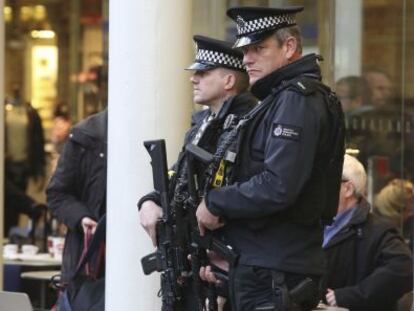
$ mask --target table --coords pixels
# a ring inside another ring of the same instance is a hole
[[[18,254],[6,256],[3,256],[3,263],[6,265],[19,265],[29,267],[52,267],[61,266],[61,259],[57,259],[53,257],[48,253],[42,253],[33,255],[29,255],[18,253]]]
[[[312,311],[348,311],[348,309],[339,307],[334,307],[328,306],[322,303],[319,303],[318,307]]]
[[[43,271],[30,271],[24,272],[20,275],[22,279],[36,280],[40,281],[40,307],[43,309],[47,308],[46,307],[46,296],[47,286],[51,280],[52,277],[58,274],[60,274],[60,270],[45,270]]]
[[[31,272],[40,272],[45,270],[49,270],[57,271],[61,265],[61,260],[54,258],[48,253],[42,253],[33,255],[29,255],[18,253],[18,254],[7,256],[3,256],[4,270],[4,279],[3,288],[8,291],[32,293],[31,298],[37,297],[42,304],[45,303],[45,298],[46,284],[41,284],[41,295],[34,294],[33,289],[21,276],[22,273]],[[45,280],[40,283],[45,283]],[[36,292],[37,294],[37,288],[35,288]]]

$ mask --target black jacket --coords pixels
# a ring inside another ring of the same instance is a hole
[[[319,222],[321,211],[327,204],[327,189],[333,185],[333,200],[328,203],[336,208],[343,160],[340,160],[334,176],[327,176],[327,167],[333,147],[337,142],[339,158],[343,158],[343,135],[334,141],[330,138],[337,132],[331,125],[325,94],[319,87],[327,88],[320,83],[320,69],[315,55],[309,55],[279,69],[258,81],[252,86],[252,93],[262,101],[261,105],[267,105],[268,109],[263,113],[258,115],[250,122],[241,142],[234,170],[235,176],[233,184],[225,187],[213,189],[206,198],[208,209],[214,214],[227,219],[227,225],[223,228],[229,241],[240,253],[240,264],[276,269],[287,272],[305,274],[320,275],[324,272],[322,245],[322,227]],[[339,103],[335,109],[339,110],[338,122],[343,124],[343,117]]]
[[[226,121],[229,115],[234,115],[233,123],[237,123],[237,120],[248,112],[257,104],[257,100],[249,93],[243,93],[232,97],[223,103],[223,105],[215,119],[213,120],[205,131],[197,146],[199,146],[209,152],[214,154],[220,136],[228,130],[223,128]],[[204,119],[208,117],[211,113],[211,109],[207,109],[193,113],[191,127],[185,135],[183,147],[182,151],[179,155],[177,160],[172,169],[180,175],[180,171],[184,161],[184,149],[186,145],[192,141],[202,124]],[[151,200],[160,205],[160,199],[158,193],[154,192],[151,192],[140,199],[137,205],[139,209],[144,201]],[[175,185],[173,179],[170,184],[170,190],[173,192]]]
[[[30,144],[29,157],[29,175],[36,178],[45,175],[45,167],[46,163],[44,147],[44,137],[41,118],[36,110],[31,106],[29,106],[28,109],[29,124],[30,124],[28,129],[29,133]]]
[[[27,159],[25,164],[27,167],[27,177],[32,177],[37,178],[45,175],[45,167],[46,163],[44,147],[44,136],[41,118],[40,117],[36,109],[35,109],[30,105],[26,105],[24,108],[28,118],[27,133],[28,140],[27,145]],[[6,158],[6,173],[7,171],[7,163],[14,163],[11,160]],[[7,131],[7,126],[5,130]],[[6,137],[7,140],[7,134]]]
[[[369,203],[363,199],[357,206],[349,224],[333,237],[325,247],[328,264],[327,277],[327,287],[334,290],[338,306],[348,308],[352,311],[389,311],[396,310],[396,302],[404,294],[412,289],[412,263],[411,253],[393,224],[370,213]]]
[[[13,183],[6,177],[4,183],[5,181],[5,206],[4,213],[5,217],[4,228],[4,236],[7,236],[11,228],[18,225],[18,221],[20,213],[28,215],[32,220],[36,221],[42,212],[37,203],[29,196]]]
[[[82,248],[83,234],[80,222],[83,217],[89,217],[98,221],[106,210],[106,184],[107,158],[107,109],[86,119],[73,127],[58,162],[56,170],[46,190],[47,194],[48,205],[54,216],[69,228],[66,236],[62,267],[62,277],[65,281],[70,277],[77,265]]]

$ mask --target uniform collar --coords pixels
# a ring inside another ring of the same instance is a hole
[[[266,76],[259,80],[252,86],[251,91],[256,97],[262,100],[266,97],[271,93],[273,89],[276,89],[282,86],[284,81],[287,81],[299,76],[304,75],[310,76],[316,79],[321,80],[321,75],[320,68],[318,62],[321,58],[315,54],[309,54],[289,64],[278,69]]]
[[[250,92],[246,92],[231,97],[224,102],[218,114],[217,118],[220,119],[226,118],[229,114],[234,114],[239,115],[243,114],[247,110],[245,109],[249,110],[254,107],[255,103],[257,102]]]
[[[342,228],[332,236],[330,238],[325,244],[324,242],[324,248],[329,248],[337,244],[355,234],[356,230],[359,226],[367,221],[368,216],[370,212],[370,204],[363,197],[356,206],[352,208],[352,216]]]

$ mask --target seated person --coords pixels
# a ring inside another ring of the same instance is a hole
[[[398,179],[394,179],[387,184],[376,196],[375,199],[373,213],[386,218],[393,222],[396,227],[400,228],[404,238],[409,239],[411,235],[411,223],[414,199],[414,185],[408,180]]]
[[[328,266],[326,283],[327,287],[326,300],[329,305],[348,308],[353,311],[363,310],[388,311],[396,310],[396,305],[399,298],[412,289],[412,263],[411,253],[398,231],[392,223],[375,215],[370,212],[370,205],[365,198],[366,183],[367,177],[362,164],[354,157],[345,155],[337,216],[332,225],[325,228],[323,246],[327,259]]]

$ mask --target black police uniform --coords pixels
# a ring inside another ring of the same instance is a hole
[[[228,241],[240,254],[238,262],[232,270],[231,291],[233,307],[237,310],[306,310],[312,308],[319,301],[317,284],[324,271],[324,260],[321,246],[323,229],[320,222],[328,209],[332,217],[337,206],[344,150],[343,115],[339,103],[326,86],[322,85],[318,57],[314,55],[308,55],[267,75],[252,86],[251,92],[261,100],[261,111],[253,117],[239,141],[236,162],[233,167],[229,185],[211,190],[205,198],[210,213],[227,220],[223,231]],[[249,22],[244,11],[237,10],[228,15],[238,20],[238,28],[249,29]],[[239,39],[235,45],[260,41],[256,36],[245,41]],[[285,27],[285,19],[281,19]]]
[[[185,136],[183,148],[177,160],[172,169],[177,173],[170,179],[170,199],[172,201],[180,176],[187,176],[186,167],[185,146],[190,143],[196,145],[209,152],[215,154],[217,143],[222,135],[226,135],[239,120],[243,116],[251,110],[257,104],[257,100],[250,93],[246,92],[229,98],[224,102],[220,110],[217,114],[208,109],[200,111],[194,114],[192,120],[192,126]],[[186,70],[206,71],[221,67],[243,72],[245,71],[242,61],[242,52],[232,49],[232,44],[222,41],[198,35],[193,37],[197,45],[197,52],[194,63]],[[177,303],[174,310],[199,310],[197,296],[193,289],[192,280],[189,278],[183,285],[183,298],[181,302]],[[154,191],[141,198],[138,203],[139,209],[144,201],[151,200],[160,205],[160,194]],[[206,167],[200,164],[195,168],[199,178],[198,183],[201,189],[203,188],[204,178],[203,172]],[[189,190],[185,189],[179,189],[183,193]],[[225,309],[229,311],[229,303]],[[163,310],[168,309],[163,306]]]
[[[233,119],[233,123],[237,123],[237,120],[249,112],[257,103],[257,99],[253,97],[251,93],[247,92],[228,98],[225,102],[217,115],[209,121],[207,121],[212,115],[212,111],[208,109],[193,113],[191,127],[186,133],[181,153],[179,154],[177,162],[172,167],[172,169],[176,174],[178,176],[182,175],[181,170],[184,164],[185,147],[188,143],[192,143],[202,127],[203,123],[209,122],[206,128],[203,129],[203,134],[197,145],[203,149],[211,153],[214,153],[220,136],[225,135],[231,128],[225,126],[226,120]],[[142,197],[137,204],[139,209],[144,202],[148,200],[152,200],[159,205],[161,204],[159,193],[153,191]],[[174,182],[169,184],[169,189],[173,192],[175,188],[175,180],[173,179]],[[203,176],[202,172],[199,172],[199,177]],[[171,197],[174,193],[170,193]]]
[[[225,121],[229,120],[228,116],[234,120],[233,122],[237,122],[236,120],[247,113],[256,105],[257,101],[250,93],[243,93],[229,98],[223,105],[220,111],[215,118],[210,121],[208,125],[203,131],[203,135],[197,145],[209,152],[214,153],[217,143],[221,135],[225,135],[231,128],[225,128]],[[192,127],[186,134],[182,151],[179,155],[177,161],[172,168],[176,173],[176,176],[181,176],[187,173],[182,171],[185,167],[185,146],[194,140],[203,124],[207,121],[212,114],[211,109],[196,112],[193,116],[192,121]],[[181,309],[191,311],[197,310],[197,306],[196,295],[193,290],[191,278],[184,286],[183,292],[184,296]],[[143,203],[148,200],[152,200],[159,205],[161,204],[161,199],[158,192],[153,191],[141,198],[138,203],[139,209]],[[170,182],[169,189],[171,190],[170,195],[170,199],[172,199],[176,187],[177,179],[173,178]],[[202,171],[206,167],[197,167],[198,176],[203,177]],[[199,179],[199,184],[201,185],[205,182]],[[228,308],[230,303],[226,303]]]

